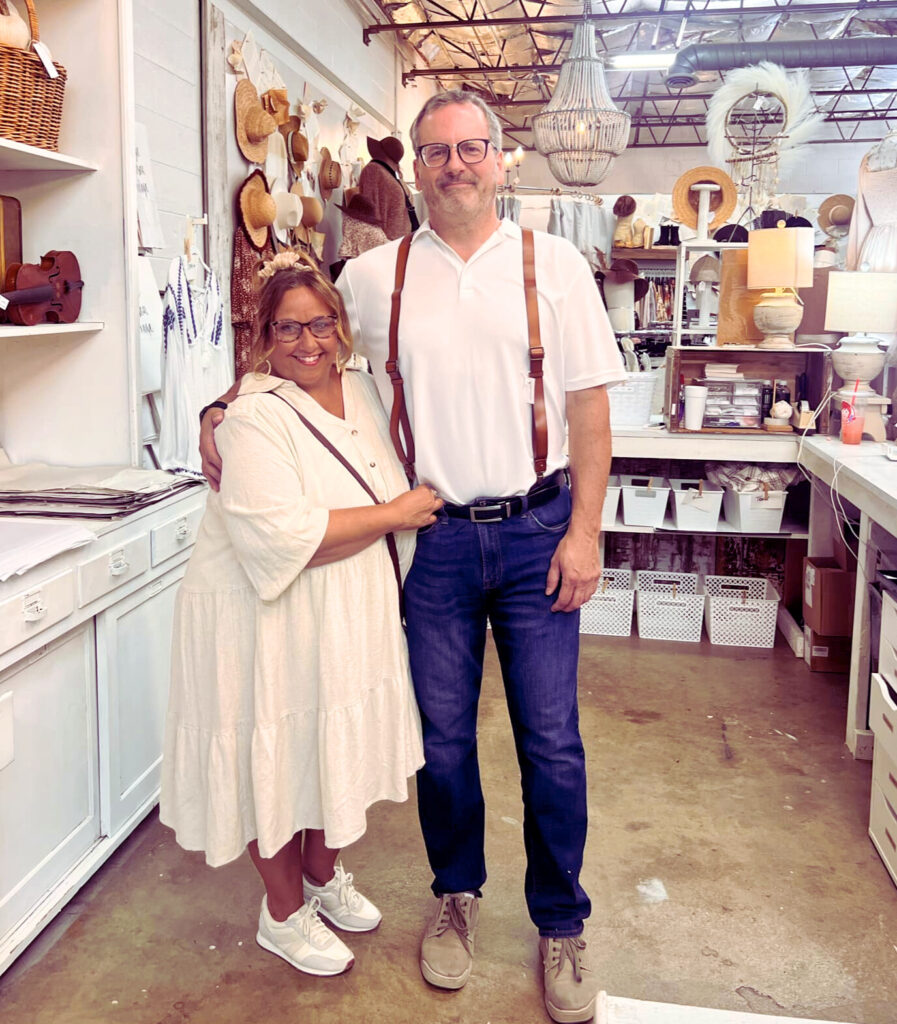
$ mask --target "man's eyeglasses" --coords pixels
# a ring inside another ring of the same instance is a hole
[[[468,139],[453,145],[442,143],[436,143],[424,144],[417,149],[417,154],[425,166],[429,168],[438,168],[443,166],[448,162],[452,149],[457,152],[460,160],[466,164],[476,164],[485,159],[491,142],[487,139]]]
[[[314,338],[324,340],[333,336],[337,329],[337,315],[328,315],[317,317],[307,322],[301,322],[289,319],[280,320],[271,322],[271,326],[278,341],[290,343],[298,341],[304,329],[308,329]]]

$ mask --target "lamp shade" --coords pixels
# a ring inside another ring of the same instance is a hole
[[[750,231],[748,237],[748,264],[747,285],[749,289],[811,287],[813,282],[814,234],[813,227],[773,228]]]
[[[825,321],[826,331],[857,333],[897,333],[897,273],[887,273],[834,271],[829,273]]]

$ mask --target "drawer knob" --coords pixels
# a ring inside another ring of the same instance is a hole
[[[46,616],[47,610],[47,606],[42,603],[40,591],[34,594],[26,595],[23,601],[23,615],[26,622],[35,622],[40,620]]]
[[[190,529],[186,519],[186,518],[179,521],[175,531],[175,538],[179,543],[187,540],[190,535]]]
[[[126,558],[123,551],[117,551],[110,556],[109,563],[109,571],[111,576],[119,576],[125,573],[130,567],[130,563]]]

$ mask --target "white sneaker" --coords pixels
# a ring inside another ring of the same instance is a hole
[[[319,976],[339,975],[351,968],[354,963],[353,954],[345,945],[320,919],[318,912],[320,905],[318,898],[311,898],[284,922],[278,922],[271,917],[265,896],[262,903],[256,940],[261,947],[281,957],[297,969],[306,973]]]
[[[336,863],[334,877],[323,886],[313,885],[307,878],[303,878],[304,900],[317,899],[320,903],[320,914],[325,917],[334,925],[342,930],[354,932],[366,932],[376,929],[382,918],[380,911],[365,897],[354,888],[352,874],[344,871],[341,863]]]

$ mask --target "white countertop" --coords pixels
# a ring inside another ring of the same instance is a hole
[[[715,434],[685,431],[671,432],[662,426],[637,428],[619,427],[612,430],[612,454],[616,457],[641,458],[663,458],[714,461],[738,461],[796,463],[799,441],[799,434],[749,434],[725,433]]]

